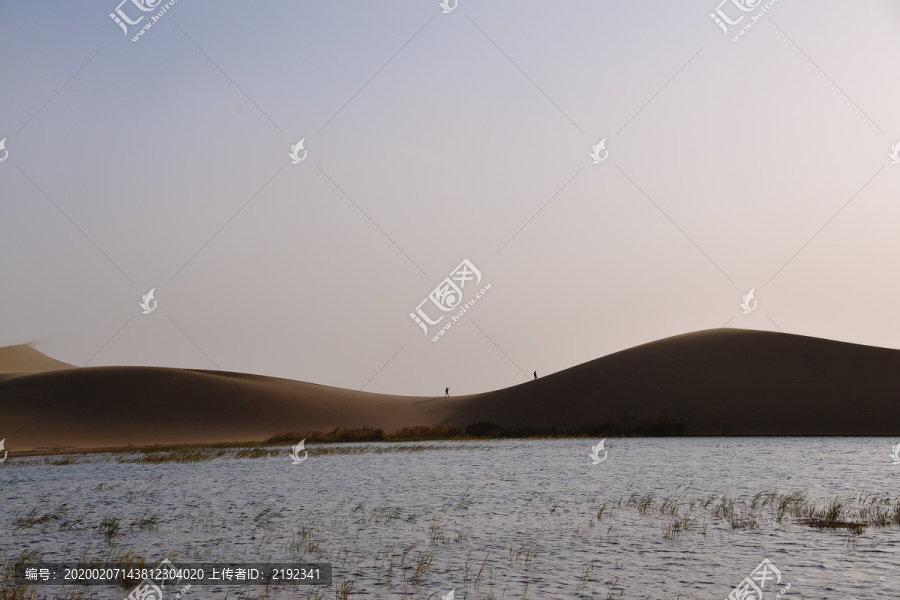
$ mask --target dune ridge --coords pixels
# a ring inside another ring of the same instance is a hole
[[[900,351],[788,334],[721,328],[680,335],[617,352],[541,378],[499,390],[451,398],[402,396],[364,392],[258,375],[200,370],[147,367],[71,367],[24,345],[0,349],[0,434],[14,452],[39,448],[84,448],[262,440],[281,432],[363,427],[390,429],[421,425],[464,425],[489,422],[505,427],[566,431],[595,431],[599,434],[720,435],[900,435]]]

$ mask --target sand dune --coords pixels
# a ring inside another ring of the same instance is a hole
[[[669,338],[622,351],[542,378],[500,390],[448,399],[375,394],[262,376],[199,370],[139,367],[68,367],[24,345],[0,349],[0,437],[14,450],[48,447],[90,447],[259,440],[280,432],[351,427],[397,428],[405,425],[448,424],[465,425],[486,420],[503,426],[554,427],[559,431],[594,427],[608,433],[674,433],[695,435],[900,435],[900,351],[778,333],[726,329],[705,331]]]
[[[15,372],[34,372],[55,370],[73,368],[74,366],[51,358],[28,345],[18,345],[6,347],[0,347],[0,374]]]
[[[788,334],[730,329],[685,334],[632,348],[533,381],[464,400],[450,419],[456,423],[486,420],[512,425],[556,424],[559,428],[609,424],[624,430],[676,431],[690,435],[900,435],[900,351]]]
[[[140,367],[92,367],[12,376],[0,381],[0,425],[11,449],[51,447],[93,447],[258,440],[267,438],[278,432],[346,427],[373,427],[388,428],[435,423],[447,417],[441,406],[428,403],[413,404],[423,398],[381,395],[275,378],[214,371]]]

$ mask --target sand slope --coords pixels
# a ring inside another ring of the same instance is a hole
[[[500,390],[449,399],[374,394],[262,376],[198,370],[138,367],[67,368],[30,348],[20,346],[0,349],[0,384],[0,435],[13,450],[47,447],[83,447],[256,440],[287,431],[358,427],[396,428],[401,426],[442,423],[464,425],[485,420],[508,426],[572,428],[605,427],[605,432],[674,432],[695,435],[898,435],[900,426],[900,351],[778,333],[725,329],[686,334],[625,350],[539,379]]]
[[[623,429],[646,429],[647,423],[660,419],[672,426],[684,422],[682,433],[700,435],[900,435],[900,351],[787,334],[728,329],[705,331],[669,338],[623,351],[529,382],[468,399],[458,407],[449,420],[460,424],[483,419],[509,425],[541,426],[553,423],[561,428],[596,425],[608,422]]]
[[[377,427],[386,428],[433,423],[446,418],[448,413],[428,403],[414,404],[419,398],[374,394],[275,378],[213,371],[140,367],[98,367],[18,375],[0,381],[0,428],[9,448],[16,450],[47,447],[88,447],[259,440],[284,431],[327,429],[338,427]]]
[[[0,373],[19,372],[34,372],[73,368],[72,365],[55,360],[27,345],[16,345],[18,346],[0,347]]]

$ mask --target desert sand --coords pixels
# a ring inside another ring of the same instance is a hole
[[[278,433],[356,427],[395,429],[404,426],[441,424],[460,425],[489,421],[505,427],[555,428],[557,432],[594,429],[605,434],[758,435],[899,435],[900,425],[900,351],[788,334],[732,329],[717,329],[681,335],[627,349],[541,378],[503,389],[460,397],[413,397],[363,392],[257,375],[201,370],[141,367],[72,367],[44,355],[27,345],[0,348],[0,433],[11,451],[263,440]]]
[[[13,372],[26,372],[47,371],[74,368],[74,365],[61,362],[49,357],[26,344],[6,347],[0,347],[0,375]]]

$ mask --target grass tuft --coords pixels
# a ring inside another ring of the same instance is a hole
[[[121,525],[120,520],[116,517],[110,516],[105,516],[96,530],[105,538],[107,542],[111,542],[112,539],[121,532]]]

